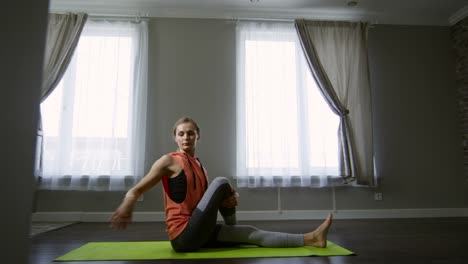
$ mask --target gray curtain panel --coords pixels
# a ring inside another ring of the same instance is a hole
[[[76,14],[69,13],[65,14],[49,14],[45,53],[44,55],[43,82],[41,88],[41,102],[43,102],[60,81],[71,59],[80,37],[81,32],[87,19],[87,14],[82,13]]]
[[[80,37],[80,35],[88,17],[87,14],[82,13],[76,14],[68,13],[66,14],[49,14],[48,19],[48,24],[43,67],[43,79],[41,87],[41,103],[50,95],[60,81],[70,62]],[[41,116],[39,111],[39,121],[37,135],[37,139],[35,167],[35,175],[36,179],[41,176],[42,170],[43,137],[42,122]]]
[[[374,186],[376,182],[374,173],[373,154],[371,99],[367,59],[367,24],[360,22],[312,21],[299,19],[294,22],[307,62],[323,96],[334,113],[340,116],[340,124],[338,133],[340,152],[340,172],[346,183],[352,182],[359,185]]]

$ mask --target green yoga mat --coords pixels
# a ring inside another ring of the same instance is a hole
[[[145,241],[143,242],[91,242],[56,259],[53,261],[90,261],[133,260],[177,259],[210,259],[233,258],[250,258],[273,257],[295,257],[318,256],[337,256],[352,255],[354,253],[329,241],[326,248],[303,247],[293,248],[266,248],[254,246],[243,246],[224,248],[204,248],[196,252],[186,253],[176,253],[172,248],[169,241]]]

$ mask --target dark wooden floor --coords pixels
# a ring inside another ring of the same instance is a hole
[[[313,263],[329,263],[333,264],[344,263],[468,263],[468,218],[421,218],[417,219],[383,219],[343,220],[335,219],[328,239],[356,253],[356,256],[334,257],[276,258],[240,259],[206,260],[177,260],[88,262],[91,263],[111,263],[115,264],[128,263],[159,263],[163,264],[172,263],[205,263],[268,264],[286,263],[290,264]],[[42,234],[31,238],[31,244],[30,263],[34,264],[51,263],[53,259],[66,253],[88,242],[97,241],[132,241],[163,240],[167,239],[164,229],[164,223],[134,223],[128,230],[119,232],[111,230],[106,223],[80,223],[74,225]],[[296,233],[302,233],[312,229],[321,222],[316,220],[302,221],[257,221],[242,222],[239,224],[250,224],[266,230]],[[72,262],[77,264],[86,262]]]

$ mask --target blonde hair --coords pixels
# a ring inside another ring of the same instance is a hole
[[[194,125],[198,136],[197,139],[199,139],[201,134],[200,133],[200,129],[198,125],[192,118],[186,117],[182,117],[174,124],[173,129],[173,134],[174,138],[176,136],[176,132],[177,128],[180,124],[188,123],[192,123]]]

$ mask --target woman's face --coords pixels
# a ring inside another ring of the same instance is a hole
[[[180,150],[193,155],[195,151],[197,140],[198,142],[199,136],[195,127],[191,122],[186,122],[188,123],[183,123],[178,125],[176,129],[175,140],[178,146],[179,150]]]

